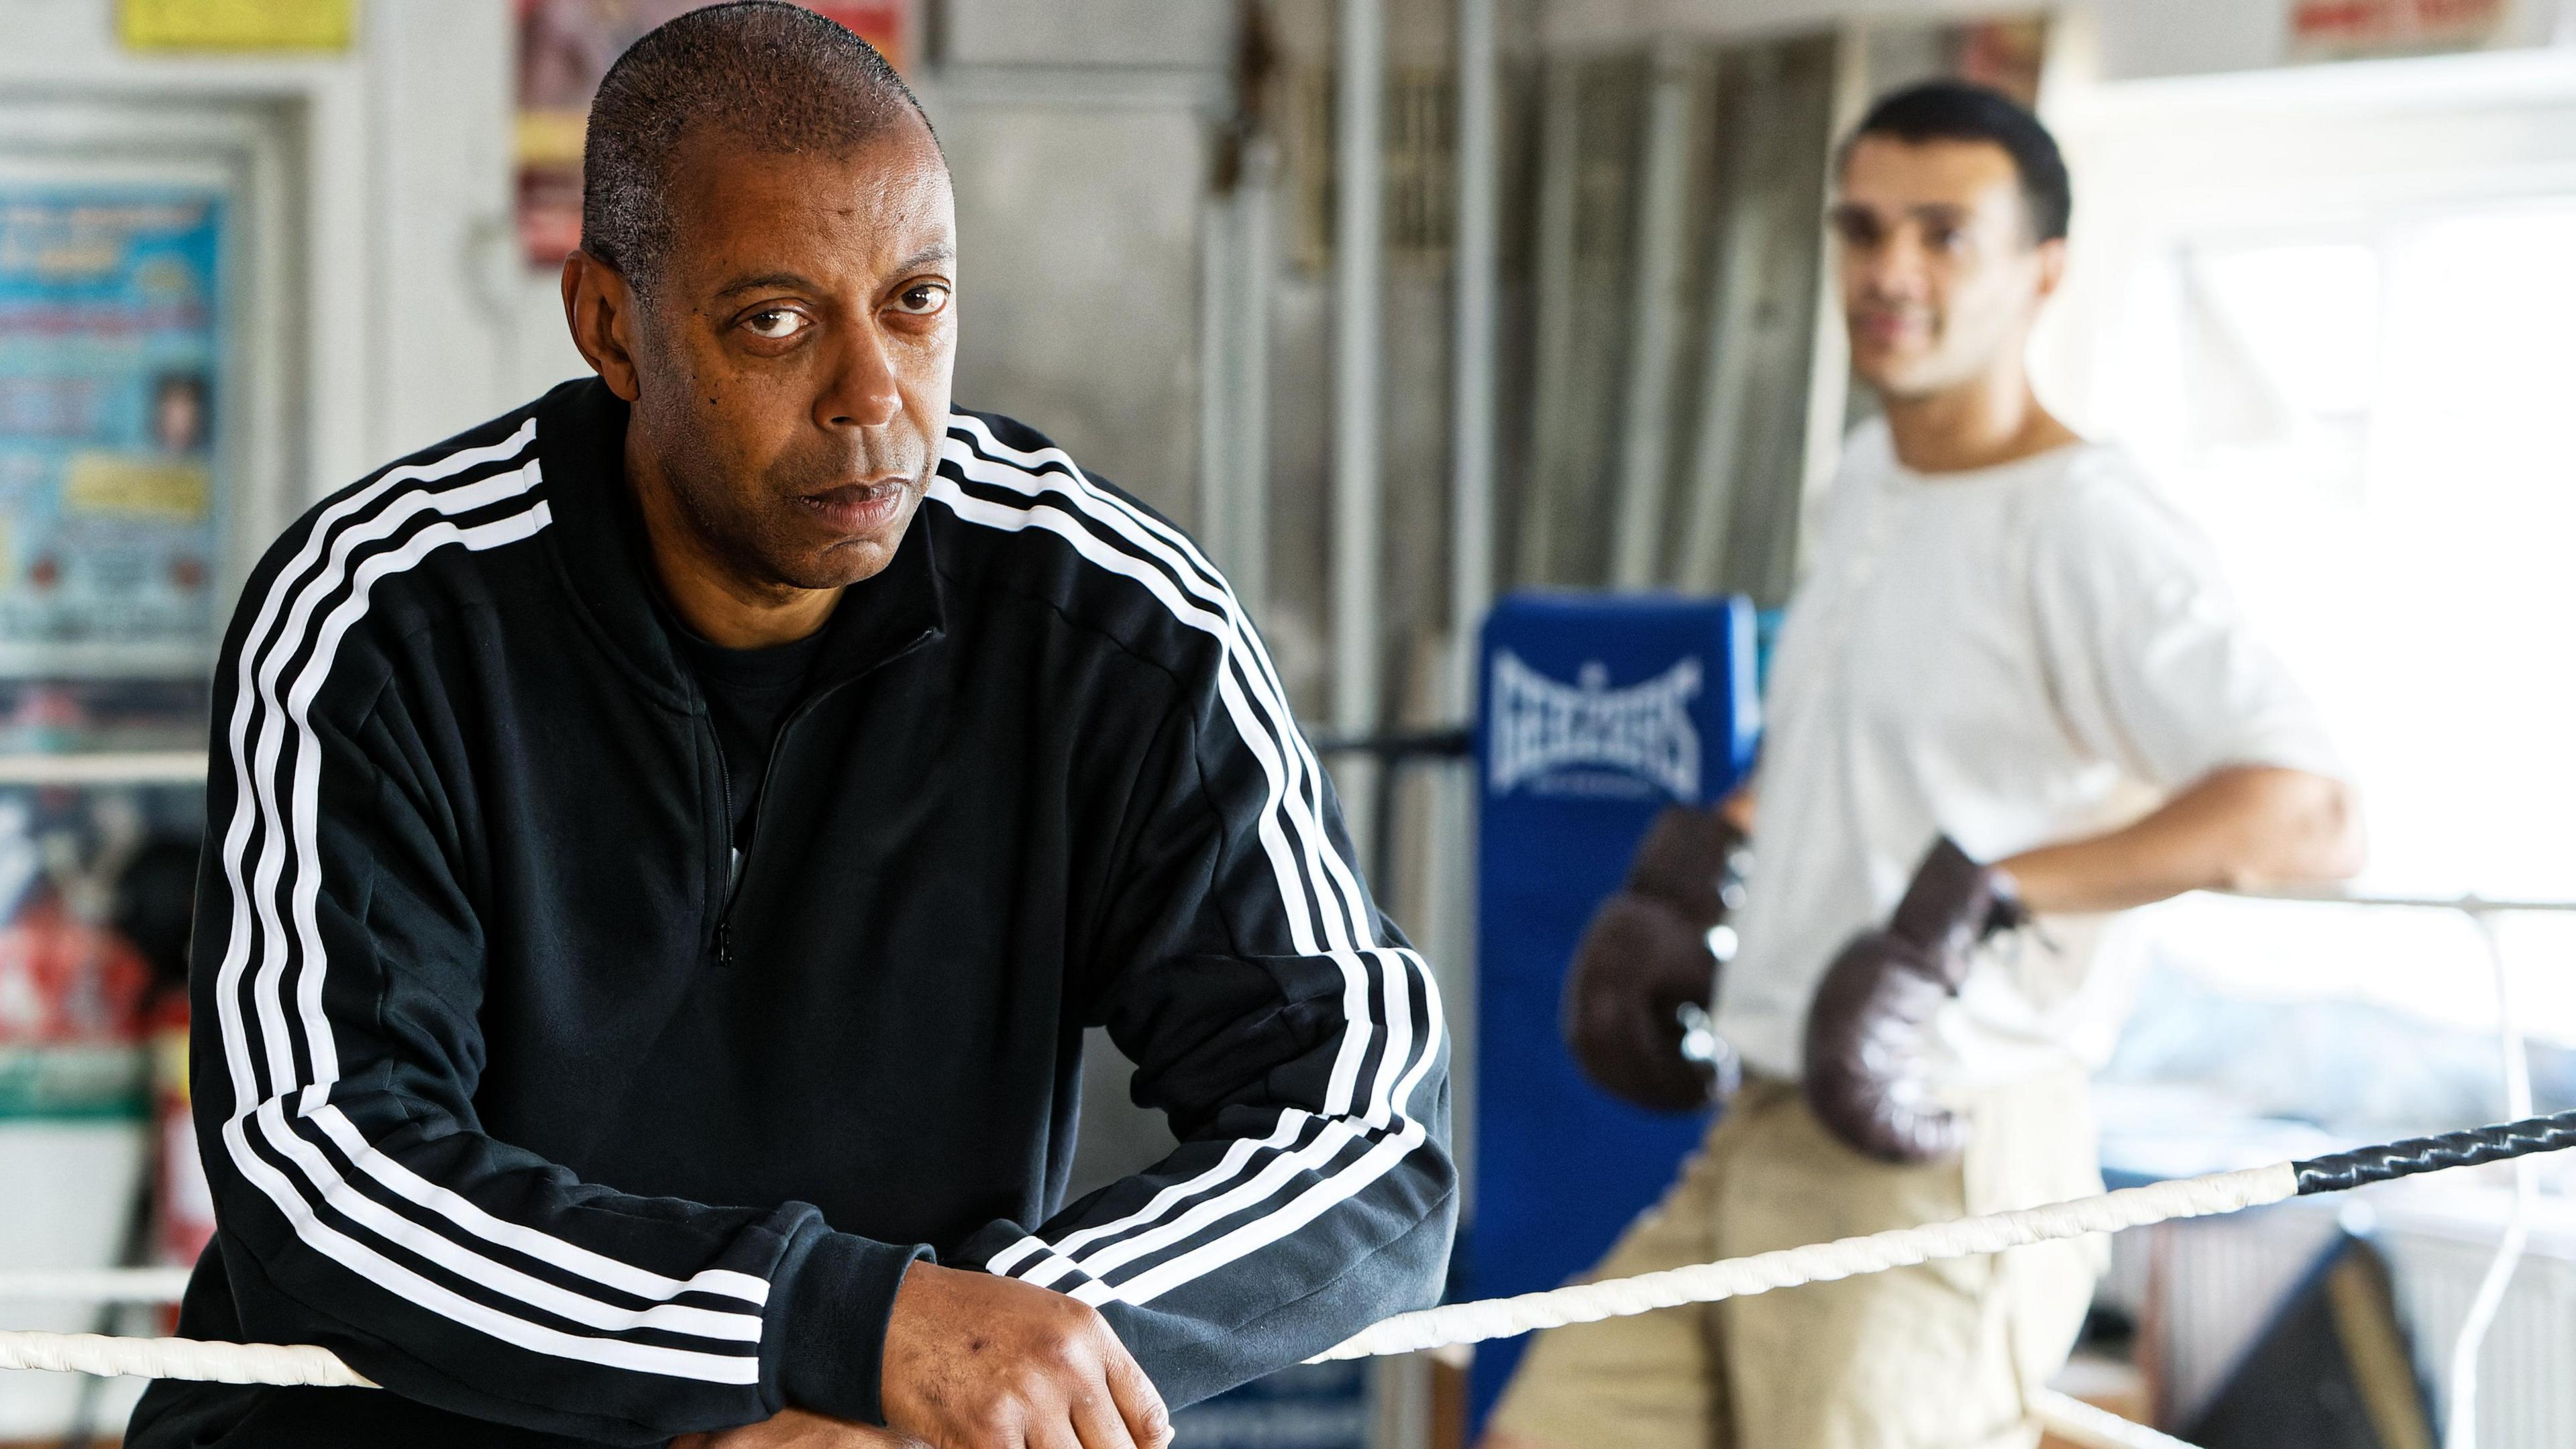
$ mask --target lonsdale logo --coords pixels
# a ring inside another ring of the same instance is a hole
[[[1703,685],[1700,661],[1686,656],[1652,679],[1617,690],[1607,688],[1608,668],[1597,660],[1584,663],[1573,685],[1542,675],[1507,649],[1495,654],[1491,673],[1489,784],[1497,795],[1530,783],[1544,793],[1610,793],[1575,782],[1577,777],[1596,771],[1627,776],[1689,803],[1699,799],[1701,747],[1688,707]]]

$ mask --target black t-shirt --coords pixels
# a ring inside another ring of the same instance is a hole
[[[762,649],[731,649],[711,643],[666,616],[666,624],[677,651],[696,676],[706,696],[725,765],[732,818],[732,839],[737,852],[748,846],[755,824],[761,786],[779,725],[801,695],[813,663],[828,632],[828,625],[797,641]]]
[[[737,877],[756,822],[759,797],[779,725],[801,697],[811,669],[832,626],[831,618],[804,639],[766,649],[738,650],[711,643],[685,624],[659,583],[646,525],[630,487],[616,493],[616,510],[628,552],[647,580],[653,611],[680,662],[697,680],[705,695],[723,759],[730,810],[733,874]]]

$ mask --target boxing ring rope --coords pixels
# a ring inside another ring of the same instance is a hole
[[[2180,1179],[2034,1208],[1979,1216],[1502,1299],[1447,1305],[1387,1319],[1311,1361],[1319,1362],[1428,1349],[1725,1298],[2189,1217],[2228,1213],[2281,1200],[2576,1146],[2576,1109],[2572,1111],[2258,1168]]]
[[[1426,1350],[1767,1291],[2177,1219],[2231,1212],[2288,1198],[2299,1193],[2301,1163],[2179,1179],[2035,1208],[1985,1215],[1499,1299],[1453,1304],[1389,1318],[1317,1357],[1316,1362]],[[2570,1114],[2568,1143],[2576,1145],[2576,1114]]]
[[[2260,1168],[2180,1179],[2058,1203],[1505,1298],[1452,1304],[1388,1318],[1308,1361],[1316,1363],[1454,1347],[1566,1325],[1736,1297],[2045,1242],[2210,1215],[2422,1173],[2517,1159],[2516,1228],[2532,1190],[2526,1157],[2576,1146],[2576,1110]],[[0,1330],[0,1368],[253,1384],[377,1387],[321,1347]],[[2514,1109],[2529,1110],[2494,917],[2517,912],[2576,912],[2576,902],[2367,894],[2332,889],[2246,893],[2254,898],[2330,904],[2452,910],[2465,913],[2484,930],[2498,973]],[[181,784],[203,780],[204,758],[193,751],[84,757],[0,755],[0,784],[91,785]],[[174,1302],[184,1290],[188,1269],[143,1268],[0,1273],[0,1301],[48,1300],[137,1304]],[[2190,1449],[2183,1442],[2054,1391],[2032,1393],[2031,1412],[2053,1434],[2090,1449]],[[2519,1235],[2510,1230],[2454,1354],[2454,1384],[2461,1380],[2512,1267]],[[1459,751],[1461,732],[1443,730],[1401,740],[1399,753],[1444,756]],[[1325,750],[1380,747],[1375,740],[1326,744]]]
[[[1882,1271],[1891,1268],[2190,1217],[2227,1213],[2276,1201],[2576,1146],[2576,1110],[2264,1167],[2181,1179],[2034,1208],[1974,1217],[1504,1299],[1453,1304],[1385,1319],[1311,1362],[1405,1353]],[[0,1331],[0,1367],[248,1383],[373,1387],[324,1348]],[[61,1295],[63,1288],[143,1286],[132,1273],[101,1274],[0,1276],[0,1298]],[[2102,1438],[2118,1431],[2096,1424],[2080,1441],[2122,1448],[2177,1442],[2163,1438]],[[2035,1406],[2054,1429],[2065,1407],[2045,1399]],[[166,1292],[167,1276],[156,1274],[152,1286]]]
[[[99,751],[62,753],[16,752],[0,753],[0,785],[50,787],[161,786],[203,785],[207,776],[208,758],[202,750],[166,751]]]
[[[2500,918],[2514,913],[2576,914],[2576,901],[2499,898],[2476,895],[2445,897],[2357,891],[2338,886],[2247,893],[2257,898],[2300,902],[2455,911],[2466,917],[2479,933],[2488,960],[2496,998],[2498,1043],[2507,1115],[2527,1116],[2532,1108],[2527,1046],[2516,1005],[2516,990],[2500,934]],[[2500,1241],[2450,1348],[2443,1387],[2446,1393],[2441,1440],[2446,1449],[2477,1449],[2478,1357],[2527,1245],[2529,1218],[2538,1192],[2533,1162],[2517,1160],[2511,1208]]]
[[[2085,1449],[2195,1449],[2184,1441],[2055,1390],[2042,1388],[2028,1395],[2028,1405],[2034,1418],[2052,1436]]]
[[[240,1384],[377,1388],[326,1349],[313,1346],[221,1343],[174,1338],[140,1338],[41,1332],[0,1332],[0,1368],[71,1372],[107,1377],[169,1378]]]
[[[149,1267],[145,1268],[19,1271],[0,1273],[0,1301],[65,1301],[99,1304],[165,1304],[178,1302],[192,1270],[186,1267]]]

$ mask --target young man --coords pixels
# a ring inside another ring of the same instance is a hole
[[[250,582],[219,663],[207,853],[195,933],[196,1099],[221,1231],[186,1295],[186,1335],[327,1345],[381,1391],[157,1383],[135,1415],[132,1445],[875,1445],[1159,1449],[1167,1409],[1296,1361],[1439,1290],[1453,1218],[1443,1031],[1428,972],[1370,903],[1323,780],[1239,603],[1184,536],[1013,421],[951,410],[957,251],[946,163],[910,96],[875,51],[800,6],[746,2],[693,11],[641,40],[606,77],[589,120],[583,245],[563,271],[568,323],[597,376],[414,457],[316,507],[277,544]],[[1066,1205],[1083,1028],[1098,1022],[1138,1064],[1135,1097],[1169,1113],[1181,1145],[1157,1167]]]
[[[1738,950],[1716,986],[1716,1028],[1741,1057],[1748,1080],[1682,1178],[1598,1268],[1609,1277],[2077,1196],[2100,1190],[2084,1084],[2117,1022],[2108,984],[2087,974],[2087,947],[2105,914],[2193,889],[2324,881],[2359,868],[2357,808],[2308,704],[2232,611],[2206,549],[2117,451],[2080,440],[2037,402],[2023,367],[2028,331],[2063,270],[2070,187],[2055,145],[2033,117],[2001,95],[1937,83],[1882,100],[1843,151],[1831,217],[1854,367],[1884,408],[1851,439],[1772,663],[1758,801],[1666,816],[1586,941],[1571,982],[1571,1036],[1596,1078],[1666,1106],[1706,1093],[1670,1046],[1672,996],[1708,991],[1718,868],[1753,828]],[[1537,1342],[1495,1416],[1495,1445],[1772,1449],[1967,1449],[2032,1443],[2023,1396],[2060,1366],[2090,1298],[2099,1244],[2047,1245],[1553,1332]]]

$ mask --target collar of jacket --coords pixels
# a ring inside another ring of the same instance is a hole
[[[563,572],[574,611],[640,686],[667,704],[690,711],[699,707],[700,691],[673,647],[659,612],[646,541],[624,477],[623,447],[628,406],[595,377],[558,385],[536,405],[539,456],[553,518],[545,532]],[[816,691],[838,686],[941,635],[946,611],[927,522],[917,510],[893,559],[878,575],[848,587],[825,627],[827,637],[814,664],[810,688]]]

